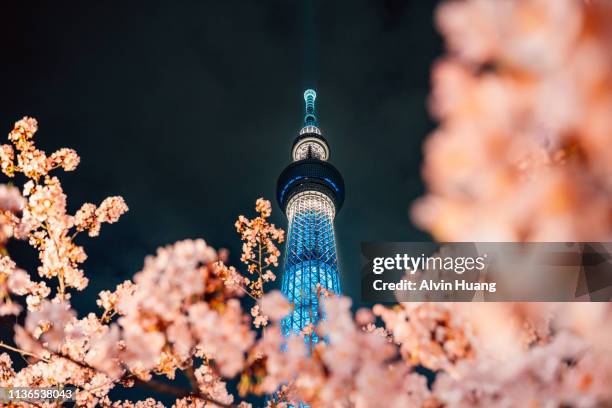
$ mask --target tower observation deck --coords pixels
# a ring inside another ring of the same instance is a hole
[[[282,171],[277,183],[277,200],[288,219],[288,238],[286,246],[284,274],[282,280],[282,292],[294,306],[293,312],[282,321],[283,334],[299,333],[304,327],[311,323],[316,325],[320,318],[318,286],[337,294],[341,293],[337,256],[335,234],[333,222],[344,201],[344,181],[339,171],[327,161],[330,153],[328,144],[319,128],[315,111],[316,91],[309,89],[304,92],[305,107],[304,124],[293,144],[292,151],[292,162]],[[320,340],[315,333],[305,339],[311,346]]]

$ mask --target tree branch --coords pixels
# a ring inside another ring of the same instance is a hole
[[[123,377],[118,380],[133,380],[136,385],[162,393],[172,395],[178,398],[182,398],[189,397],[196,398],[223,408],[239,408],[234,404],[227,404],[216,400],[204,394],[197,387],[194,391],[155,380],[144,381],[131,374],[126,371]],[[107,375],[106,373],[93,367],[86,363],[77,360],[63,353],[50,350],[42,344],[28,332],[26,331],[27,335],[43,349],[48,352],[56,356],[67,360],[84,369],[90,370]],[[0,342],[0,346],[12,351],[23,354],[48,362],[48,361],[32,353],[4,344],[6,343]]]
[[[199,391],[199,389],[195,372],[193,365],[193,362],[190,362],[187,367],[186,366],[185,373],[186,375],[189,380],[191,386],[191,390],[194,392]]]

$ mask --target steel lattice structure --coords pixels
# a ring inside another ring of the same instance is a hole
[[[318,126],[314,110],[316,95],[314,90],[308,90],[303,94],[306,104],[304,125],[294,143],[292,151],[293,162],[280,174],[277,187],[277,198],[288,219],[289,226],[285,257],[285,267],[282,283],[282,292],[294,306],[293,312],[282,321],[282,329],[285,336],[299,332],[310,323],[315,324],[320,320],[319,296],[318,287],[341,294],[334,226],[334,217],[341,207],[344,199],[344,183],[341,175],[335,167],[327,162],[329,155],[329,147]],[[304,338],[311,345],[319,341],[317,335]]]
[[[335,293],[341,292],[338,270],[335,237],[333,222],[335,210],[333,202],[326,195],[316,191],[305,191],[294,196],[287,205],[287,215],[289,222],[289,231],[285,259],[285,268],[282,284],[282,292],[294,306],[293,312],[283,320],[282,325],[283,334],[287,336],[292,332],[299,333],[304,327],[310,323],[316,324],[320,318],[319,305],[318,285]],[[319,340],[314,333],[310,341],[315,343]]]

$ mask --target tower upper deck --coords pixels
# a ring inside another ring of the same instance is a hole
[[[286,167],[279,177],[277,184],[277,199],[280,206],[285,212],[287,204],[296,194],[307,191],[315,191],[324,194],[331,199],[334,204],[336,212],[340,209],[344,200],[344,181],[339,171],[328,161],[330,154],[329,146],[319,127],[315,109],[316,91],[309,89],[304,92],[305,109],[304,124],[293,144],[292,153],[293,162]]]

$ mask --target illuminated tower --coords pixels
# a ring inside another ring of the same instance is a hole
[[[317,285],[335,293],[341,292],[333,221],[336,213],[340,210],[344,199],[344,181],[338,170],[327,161],[329,157],[329,147],[318,126],[315,111],[316,91],[307,89],[304,93],[305,107],[304,125],[293,143],[292,154],[293,162],[286,167],[279,177],[277,185],[277,196],[278,202],[288,218],[288,238],[286,246],[285,267],[282,283],[282,292],[294,306],[293,312],[282,321],[283,335],[288,336],[291,332],[298,333],[309,323],[316,324],[320,318]],[[319,340],[315,334],[308,341],[314,344]]]

